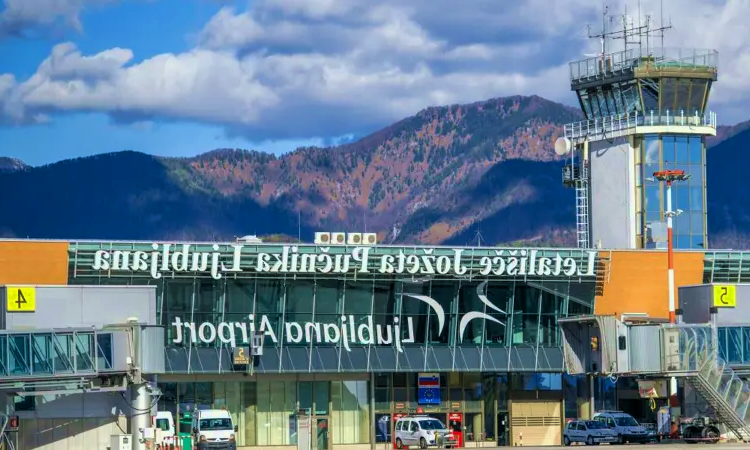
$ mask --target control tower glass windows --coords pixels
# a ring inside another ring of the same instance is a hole
[[[624,116],[635,111],[640,111],[640,98],[638,94],[637,82],[634,79],[626,82],[616,82],[608,85],[592,87],[577,91],[583,112],[588,120],[599,119],[607,117],[620,115]]]
[[[676,78],[642,78],[640,81],[641,95],[643,103],[644,114],[653,114],[657,116],[661,116],[664,121],[667,117],[703,115],[705,108],[708,91],[710,87],[708,79]]]
[[[702,79],[697,79],[692,81],[689,87],[689,94],[687,104],[687,110],[693,114],[697,110],[701,115],[704,110],[707,93],[708,80]]]
[[[641,213],[644,217],[642,235],[646,235],[645,227],[652,223],[666,221],[665,213],[667,204],[665,183],[653,179],[653,173],[662,170],[681,170],[692,176],[687,181],[674,183],[672,190],[672,209],[683,211],[673,220],[674,248],[690,248],[697,249],[704,248],[706,232],[705,228],[704,173],[705,162],[703,138],[699,136],[675,135],[646,135],[641,142],[643,164],[640,168],[643,181],[642,208]]]

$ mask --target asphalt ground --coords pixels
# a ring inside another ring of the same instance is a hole
[[[657,450],[686,449],[691,449],[695,450],[716,448],[741,449],[745,449],[750,450],[750,444],[744,443],[729,443],[707,444],[666,443],[654,443],[650,444],[630,444],[613,446],[612,450],[619,449],[635,450],[638,449]],[[556,447],[544,446],[501,447],[473,447],[469,446],[462,448],[467,450],[475,448],[483,450],[506,450],[511,449],[518,450],[522,449],[527,450],[548,450]],[[595,447],[603,450],[602,447],[607,448],[609,444],[602,444]],[[569,448],[575,449],[584,445],[572,444]],[[382,449],[378,445],[377,450]],[[565,448],[564,446],[559,446]]]
[[[695,450],[715,448],[747,449],[750,450],[750,444],[740,443],[719,443],[714,445],[710,444],[697,444],[673,443],[655,444],[631,444],[612,446],[615,448],[631,450],[640,449],[656,450],[679,449],[691,449]],[[512,447],[515,450],[522,448],[526,450],[538,449],[539,450],[554,448],[549,446],[524,446],[522,447]],[[497,450],[510,449],[511,447],[498,447],[490,448],[484,447],[483,450]],[[581,446],[575,444],[568,447],[560,446],[564,448],[577,448]],[[594,448],[607,448],[607,444],[602,444]],[[466,447],[467,450],[472,447]]]

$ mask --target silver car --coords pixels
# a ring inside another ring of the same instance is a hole
[[[610,429],[600,422],[591,420],[576,420],[568,423],[564,429],[563,438],[563,443],[567,446],[574,442],[581,442],[587,445],[595,445],[601,443],[612,443],[617,442],[618,438],[616,432]]]

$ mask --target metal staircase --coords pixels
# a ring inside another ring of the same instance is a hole
[[[750,429],[748,411],[750,404],[750,385],[735,374],[728,364],[719,357],[717,340],[714,334],[714,328],[701,326],[680,328],[680,352],[681,368],[685,375],[686,382],[697,391],[714,411],[716,418],[720,421],[743,442],[750,442]]]

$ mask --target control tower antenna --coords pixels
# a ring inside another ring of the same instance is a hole
[[[626,4],[624,14],[608,15],[608,5],[603,5],[602,22],[602,28],[600,34],[590,34],[591,27],[587,26],[590,39],[599,39],[601,43],[601,53],[602,59],[607,53],[607,40],[623,40],[623,50],[627,51],[629,46],[637,45],[639,48],[639,55],[644,56],[651,54],[650,43],[650,37],[654,35],[660,36],[662,54],[664,51],[664,32],[672,28],[671,20],[667,25],[664,24],[663,13],[663,0],[661,1],[661,27],[654,29],[651,28],[651,15],[645,15],[645,23],[641,23],[641,9],[639,0],[637,9],[638,19],[637,23],[628,16]],[[618,29],[613,28],[608,30],[606,25],[608,21],[613,24],[619,22],[622,26]],[[646,46],[646,53],[643,52],[643,43],[644,39]]]

